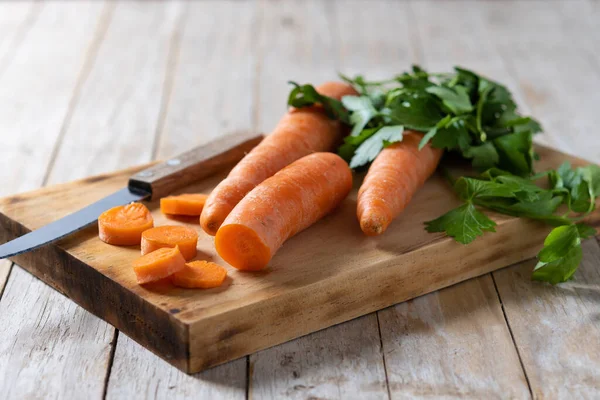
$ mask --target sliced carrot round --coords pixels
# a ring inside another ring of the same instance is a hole
[[[99,236],[101,240],[107,243],[115,245],[135,245],[140,244],[143,232],[153,227],[153,218],[150,212],[146,206],[140,203],[131,203],[124,206],[118,206],[110,209],[101,214],[98,219]]]
[[[218,287],[223,283],[227,275],[227,270],[223,267],[215,263],[206,261],[194,261],[186,264],[185,268],[172,275],[172,280],[173,284],[180,287],[189,288],[197,288],[206,289]]]
[[[160,248],[171,248],[178,246],[185,259],[190,260],[196,256],[197,250],[198,232],[190,227],[175,225],[166,225],[147,230],[142,234],[141,245],[141,252],[143,256]]]
[[[160,280],[167,277],[185,268],[185,260],[177,245],[173,248],[162,248],[144,255],[133,262],[133,268],[137,278],[137,282],[141,284]]]
[[[160,199],[160,206],[161,212],[165,214],[199,216],[202,212],[206,200],[208,196],[207,194],[183,194],[175,196],[169,196]]]

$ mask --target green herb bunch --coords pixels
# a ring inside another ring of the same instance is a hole
[[[547,237],[533,273],[533,278],[555,284],[571,279],[582,258],[581,240],[594,235],[596,230],[580,221],[595,209],[596,198],[600,195],[600,167],[593,165],[573,169],[567,162],[556,170],[534,174],[533,163],[537,157],[533,147],[533,135],[542,131],[540,124],[532,118],[520,114],[509,90],[504,86],[466,69],[456,67],[452,74],[432,74],[415,65],[411,70],[386,81],[370,82],[359,76],[352,79],[342,75],[342,79],[353,85],[360,94],[356,96],[346,96],[340,101],[319,94],[312,85],[299,85],[295,83],[288,99],[288,105],[298,108],[320,103],[330,117],[344,122],[352,128],[338,152],[354,169],[369,165],[384,147],[402,140],[404,128],[425,133],[419,148],[429,143],[434,147],[455,153],[470,161],[475,170],[484,171],[479,176],[454,178],[446,174],[464,204],[432,221],[426,222],[426,229],[431,232],[444,232],[462,244],[468,244],[486,231],[494,232],[496,223],[480,210],[485,209],[508,215],[541,220],[555,227]],[[548,189],[537,184],[543,177],[548,180]]]

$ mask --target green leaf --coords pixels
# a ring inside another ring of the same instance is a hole
[[[496,223],[484,214],[477,210],[470,201],[457,208],[452,210],[440,217],[434,220],[426,222],[426,229],[430,232],[444,232],[449,236],[461,243],[466,244],[470,243],[478,237],[483,235],[484,231],[495,232]]]
[[[573,276],[581,261],[582,257],[581,238],[579,232],[579,228],[575,225],[567,225],[554,228],[544,241],[544,246],[538,255],[539,261],[534,269],[532,278],[535,280],[544,281],[554,284],[567,281]]]
[[[419,146],[419,150],[420,150],[425,147],[430,140],[437,134],[438,129],[444,127],[452,120],[451,115],[448,115],[442,119],[431,129],[426,133],[420,142]]]
[[[356,150],[350,162],[350,168],[354,169],[373,161],[386,144],[397,142],[402,140],[403,126],[387,126],[380,129],[361,144]]]
[[[397,96],[388,107],[387,115],[392,119],[394,124],[402,125],[407,129],[413,129],[418,131],[425,132],[434,127],[444,116],[434,97],[425,92],[413,92],[415,93]]]
[[[300,85],[294,82],[288,82],[294,86],[288,97],[288,105],[297,108],[301,108],[311,106],[317,104],[321,104],[329,118],[340,120],[345,123],[350,123],[350,119],[349,114],[341,102],[333,98],[319,94],[313,86],[308,84],[304,85]]]
[[[342,99],[342,103],[346,109],[352,111],[350,118],[350,122],[353,127],[350,136],[358,136],[360,133],[374,116],[378,113],[373,105],[370,96],[344,96]]]
[[[489,181],[466,177],[460,177],[455,184],[455,190],[463,200],[469,200],[475,197],[481,198],[488,197],[515,198],[514,187],[493,181]]]
[[[596,230],[594,227],[581,223],[577,224],[576,225],[580,238],[583,240],[593,237],[597,234]]]
[[[516,133],[499,137],[493,141],[500,157],[499,167],[517,175],[530,175],[533,171],[533,159],[532,136],[531,132],[524,132],[520,133]]]
[[[433,147],[446,149],[449,150],[455,150],[466,151],[471,144],[472,138],[467,129],[464,120],[459,118],[453,120],[450,124],[442,128],[438,128],[437,133],[432,137],[431,142]]]
[[[499,163],[499,155],[495,146],[491,142],[487,142],[481,145],[468,147],[466,151],[463,152],[463,155],[468,158],[472,159],[472,164],[474,168],[481,169],[487,169],[493,167]]]
[[[429,93],[436,95],[450,111],[457,115],[471,112],[473,108],[466,88],[462,86],[455,86],[454,88],[450,88],[443,86],[431,86],[425,89]]]

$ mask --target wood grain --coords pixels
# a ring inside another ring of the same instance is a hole
[[[200,370],[347,320],[528,258],[536,254],[548,228],[540,223],[496,215],[497,233],[485,236],[466,247],[438,234],[427,234],[421,224],[453,207],[451,190],[441,177],[435,176],[420,190],[403,215],[388,229],[388,234],[378,238],[367,238],[362,235],[354,219],[356,188],[336,212],[287,242],[275,256],[267,273],[248,274],[229,268],[230,283],[221,288],[201,292],[170,287],[144,287],[137,285],[130,263],[140,255],[137,248],[111,246],[99,241],[94,227],[47,247],[15,257],[20,264],[94,313],[104,318],[178,367],[192,372]],[[131,171],[95,178],[7,198],[0,202],[2,240],[21,235],[29,229],[35,229],[122,187]],[[201,233],[198,246],[201,257],[225,264],[215,252],[212,237]],[[564,155],[540,148],[543,161],[540,169],[563,162]],[[184,190],[209,191],[223,176],[216,176]],[[156,202],[149,203],[156,225],[175,223],[160,213]],[[64,264],[64,268],[47,272],[54,263]],[[439,269],[440,263],[447,263],[447,268]],[[600,219],[596,218],[592,223],[599,225]],[[118,308],[106,304],[122,304]]]
[[[180,26],[174,42],[172,91],[167,98],[164,119],[158,129],[159,139],[155,147],[155,156],[162,159],[174,156],[195,146],[210,142],[229,132],[256,128],[253,123],[254,74],[256,61],[255,44],[253,32],[256,22],[256,7],[255,2],[229,0],[221,1],[211,1],[191,2],[184,18],[189,22]],[[227,26],[232,29],[224,29],[223,21],[227,21]],[[220,79],[225,75],[228,79]]]
[[[107,390],[107,399],[125,399],[129,400],[144,399],[185,399],[194,398],[242,400],[246,398],[246,359],[242,358],[197,374],[188,375],[176,369],[124,335],[119,335],[118,344],[115,355]]]
[[[315,333],[267,350],[259,352],[251,356],[249,377],[249,397],[259,399],[278,399],[285,398],[294,399],[319,398],[338,399],[358,398],[365,399],[387,399],[388,395],[385,371],[383,363],[376,314],[371,314]]]
[[[519,359],[506,324],[494,285],[489,274],[395,306],[379,312],[383,346],[392,398],[529,398],[529,389],[524,375],[519,365]]]
[[[535,398],[596,398],[600,390],[600,322],[598,310],[600,299],[600,274],[598,270],[600,263],[600,248],[596,240],[592,239],[584,243],[584,258],[573,281],[555,287],[543,284],[531,284],[530,274],[535,262],[531,261],[497,272],[494,275],[507,317],[514,335],[516,344],[523,361]]]

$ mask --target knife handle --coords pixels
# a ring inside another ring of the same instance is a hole
[[[137,173],[129,179],[128,187],[133,192],[150,193],[150,200],[155,200],[170,194],[176,190],[214,174],[219,171],[232,166],[240,160],[265,137],[252,132],[241,131],[227,135],[226,137],[195,148],[168,160],[164,161]]]

